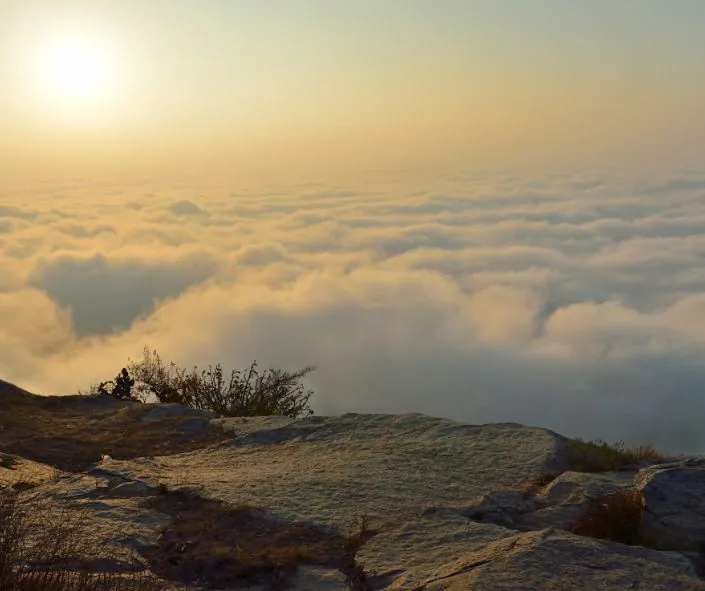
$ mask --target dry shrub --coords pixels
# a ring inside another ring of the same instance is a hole
[[[590,502],[585,513],[571,526],[570,531],[579,535],[602,539],[610,540],[630,545],[640,544],[640,526],[643,508],[641,493],[636,489],[628,488],[597,498]]]
[[[622,440],[612,444],[603,440],[585,441],[581,439],[574,439],[566,442],[566,451],[570,470],[580,472],[598,472],[615,471],[638,464],[644,461],[656,461],[661,460],[665,457],[651,445],[627,448]]]
[[[364,513],[350,523],[348,534],[345,545],[345,562],[340,570],[347,576],[347,586],[352,591],[372,591],[373,587],[370,578],[373,574],[369,574],[365,569],[363,564],[359,564],[356,559],[357,553],[368,540],[375,536],[378,532],[370,528],[367,514]]]
[[[258,371],[256,361],[245,371],[233,370],[229,377],[224,374],[221,363],[200,372],[196,366],[190,371],[173,363],[165,364],[157,352],[146,346],[143,352],[143,359],[138,362],[130,360],[127,369],[136,382],[133,395],[144,401],[154,398],[162,403],[177,403],[200,410],[212,411],[219,415],[227,417],[280,415],[295,418],[310,416],[313,412],[309,404],[313,392],[304,388],[301,380],[316,368],[307,367],[291,373],[277,368]]]
[[[128,573],[110,572],[97,572],[85,566],[92,556],[96,557],[96,546],[79,514],[64,508],[48,505],[39,501],[23,501],[14,489],[0,489],[0,589],[7,591],[144,591],[164,588],[151,580],[137,568]]]
[[[629,449],[628,451],[634,458],[636,462],[649,461],[660,461],[664,460],[666,456],[651,445],[641,445]]]

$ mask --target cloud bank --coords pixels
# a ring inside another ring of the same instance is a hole
[[[570,435],[652,443],[674,452],[704,452],[705,395],[705,174],[690,173],[657,178],[619,176],[614,170],[532,177],[498,172],[440,176],[410,183],[403,174],[381,173],[343,187],[318,183],[164,187],[155,182],[122,187],[82,184],[0,192],[0,377],[37,392],[64,394],[114,375],[129,357],[137,359],[146,343],[166,357],[187,366],[222,362],[226,368],[242,368],[252,361],[292,369],[311,364],[319,368],[310,376],[315,412],[420,412],[473,423],[511,421],[543,426]]]

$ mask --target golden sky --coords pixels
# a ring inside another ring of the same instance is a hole
[[[154,0],[0,0],[0,122],[3,128],[0,146],[5,173],[36,170],[77,175],[119,171],[213,173],[217,170],[318,168],[426,166],[453,169],[472,163],[479,165],[530,164],[535,166],[698,161],[705,144],[705,46],[698,24],[705,20],[705,4],[696,0],[585,1],[449,0],[328,1]]]

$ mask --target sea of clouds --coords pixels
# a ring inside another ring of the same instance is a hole
[[[141,183],[113,185],[86,182],[46,183],[0,191],[0,378],[39,393],[65,394],[114,376],[129,358],[139,359],[145,343],[183,366],[223,363],[226,369],[247,367],[255,358],[261,366],[318,367],[308,378],[317,415],[349,412],[424,413],[472,423],[517,422],[547,427],[567,435],[654,444],[673,452],[705,452],[705,176],[689,170],[652,178],[609,170],[578,174],[557,173],[537,175],[485,172],[417,178],[403,172],[373,173],[358,182],[278,184]]]

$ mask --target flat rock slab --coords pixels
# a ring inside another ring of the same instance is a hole
[[[218,445],[184,454],[111,462],[108,468],[130,478],[150,476],[168,486],[181,485],[198,486],[203,495],[237,506],[244,504],[260,506],[280,518],[318,523],[345,530],[353,518],[366,513],[372,525],[391,522],[416,514],[429,505],[444,506],[457,505],[493,490],[515,487],[549,470],[559,449],[559,436],[547,430],[512,424],[474,426],[415,415],[345,415],[341,417],[315,417],[299,420],[277,417],[213,420],[232,434],[234,439]]]
[[[364,568],[366,572],[373,573],[372,582],[375,589],[406,590],[418,588],[427,580],[431,579],[437,574],[439,567],[452,562],[468,551],[482,549],[485,545],[500,539],[515,536],[517,532],[496,525],[473,522],[455,512],[440,510],[420,517],[414,518],[381,532],[366,543],[357,554],[357,560]]]

